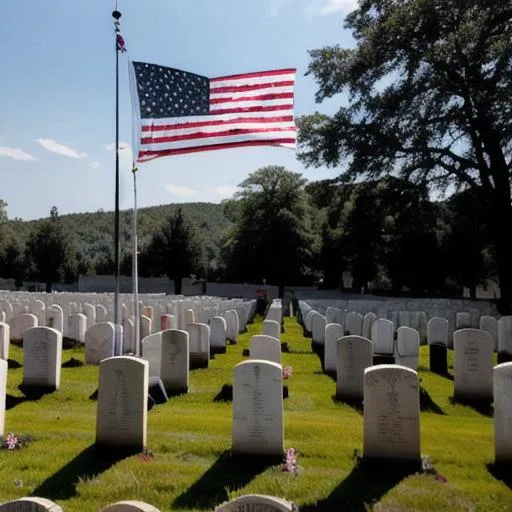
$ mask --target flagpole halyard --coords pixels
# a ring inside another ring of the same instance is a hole
[[[114,222],[115,226],[114,235],[114,257],[115,279],[114,308],[114,323],[116,326],[115,355],[122,355],[121,338],[119,335],[119,294],[120,288],[119,284],[120,276],[120,223],[119,200],[119,183],[120,179],[119,172],[119,81],[119,52],[121,51],[118,38],[120,33],[119,20],[121,17],[121,13],[118,9],[118,1],[116,0],[116,7],[111,16],[115,19],[114,25],[115,27],[115,40],[116,62],[115,80],[116,84],[115,127],[116,134],[115,141],[116,148],[115,169],[115,214]]]

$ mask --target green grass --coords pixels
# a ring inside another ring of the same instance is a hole
[[[420,369],[422,385],[436,404],[438,412],[421,412],[421,453],[430,457],[435,469],[448,480],[443,484],[428,474],[403,475],[393,466],[376,470],[357,467],[352,454],[363,449],[363,417],[357,410],[333,400],[336,382],[322,373],[318,357],[312,353],[310,341],[302,337],[302,330],[294,320],[286,319],[282,341],[288,342],[291,352],[283,354],[283,363],[293,367],[293,375],[287,383],[290,395],[285,401],[285,446],[296,448],[300,473],[283,473],[280,465],[269,466],[235,462],[227,456],[231,442],[232,403],[213,401],[222,385],[232,383],[232,366],[243,360],[242,349],[248,347],[250,337],[262,330],[258,319],[235,345],[229,346],[227,354],[216,356],[207,370],[191,371],[189,394],[172,398],[165,404],[157,406],[148,413],[148,448],[155,454],[153,459],[144,462],[138,455],[116,460],[94,453],[96,403],[88,398],[97,387],[98,367],[62,368],[61,390],[38,401],[23,401],[19,387],[23,368],[9,370],[7,391],[11,405],[18,396],[21,400],[6,412],[6,432],[31,435],[35,439],[28,447],[18,451],[0,450],[0,502],[31,495],[49,498],[61,505],[65,512],[99,511],[110,503],[121,500],[138,499],[152,504],[164,512],[171,510],[212,510],[221,502],[248,493],[272,494],[296,502],[302,511],[437,511],[512,511],[511,479],[505,483],[494,476],[488,468],[493,459],[493,420],[469,407],[450,403],[454,382]],[[64,350],[63,362],[72,357],[83,360],[83,352],[78,349]],[[11,345],[10,358],[23,363],[22,349]],[[428,368],[428,352],[422,346],[420,368]]]

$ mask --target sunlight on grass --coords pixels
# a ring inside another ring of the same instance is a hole
[[[366,511],[366,505],[373,505],[376,511],[417,511],[448,510],[452,512],[475,510],[498,511],[512,510],[512,490],[490,473],[487,466],[493,459],[493,420],[468,407],[452,404],[453,381],[428,372],[428,347],[421,347],[420,366],[421,384],[437,406],[436,412],[421,412],[422,453],[429,456],[434,466],[448,481],[442,484],[431,475],[397,475],[387,468],[374,475],[355,468],[354,451],[363,449],[363,418],[359,411],[333,400],[336,382],[322,373],[319,359],[311,350],[311,341],[303,337],[301,328],[294,319],[286,319],[282,341],[288,344],[289,352],[283,353],[283,365],[293,366],[293,376],[286,381],[290,395],[285,401],[285,446],[295,448],[300,469],[298,474],[284,473],[279,466],[257,467],[248,463],[235,465],[227,455],[231,444],[232,403],[213,400],[224,384],[232,384],[232,367],[243,360],[242,350],[249,347],[250,336],[262,332],[261,319],[257,319],[239,339],[237,344],[228,346],[227,353],[215,356],[207,370],[191,371],[189,394],[172,398],[165,404],[157,406],[148,413],[148,447],[155,457],[147,461],[138,456],[115,460],[98,457],[91,448],[95,437],[96,405],[88,396],[97,388],[98,367],[62,368],[61,390],[38,401],[23,401],[17,386],[21,383],[23,368],[9,369],[7,395],[11,407],[7,410],[5,431],[31,435],[35,440],[21,451],[0,450],[0,500],[9,500],[33,494],[55,500],[67,512],[99,511],[108,504],[119,500],[138,499],[152,504],[162,511],[211,510],[221,502],[248,493],[273,494],[297,503],[302,511]],[[81,349],[64,350],[63,363],[74,358],[84,361]],[[10,359],[23,363],[23,350],[11,345]]]

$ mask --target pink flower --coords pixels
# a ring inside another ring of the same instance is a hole
[[[291,366],[285,366],[282,371],[282,378],[285,380],[289,378],[293,374],[293,370]]]
[[[289,448],[286,453],[286,454],[283,467],[283,471],[288,472],[298,472],[298,467],[296,459],[296,454],[294,449],[293,448]]]
[[[18,438],[15,434],[11,433],[9,433],[6,438],[5,440],[5,444],[6,444],[8,449],[10,450],[14,450],[17,446],[18,442]]]

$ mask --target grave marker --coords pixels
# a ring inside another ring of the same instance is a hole
[[[232,453],[243,455],[256,455],[283,456],[284,448],[282,373],[281,365],[269,361],[257,360],[249,360],[237,364],[234,369],[233,390],[233,414]]]

